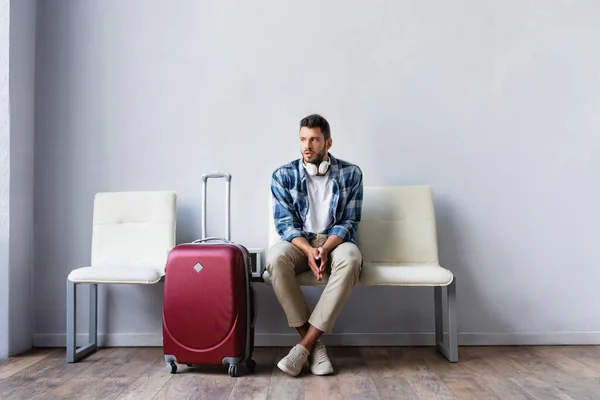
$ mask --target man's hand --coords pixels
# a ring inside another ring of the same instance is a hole
[[[319,257],[319,253],[318,249],[311,247],[306,253],[307,258],[309,266],[315,277],[318,281],[321,281],[325,264],[321,260]]]
[[[312,247],[304,237],[297,237],[292,240],[292,244],[301,250],[308,258],[308,264],[315,277],[318,281],[322,280],[329,257],[330,252],[334,250],[339,244],[343,243],[343,239],[336,235],[331,235],[321,247],[317,248]]]
[[[322,248],[327,257],[331,252],[341,244],[343,243],[343,239],[340,237],[336,235],[330,235],[322,246]]]
[[[321,271],[324,272],[326,266],[328,261],[328,251],[322,246],[317,248],[317,256],[320,261]]]

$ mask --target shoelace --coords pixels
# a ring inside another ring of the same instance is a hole
[[[303,362],[303,356],[299,350],[295,349],[294,350],[289,357],[289,359],[293,364],[297,364]]]
[[[313,356],[314,357],[316,362],[318,363],[325,362],[328,360],[327,354],[325,348],[321,347],[318,347],[314,349]]]

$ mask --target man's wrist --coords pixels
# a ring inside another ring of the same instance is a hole
[[[330,254],[339,244],[343,243],[343,239],[340,237],[336,235],[331,235],[322,246],[323,250],[328,254]]]
[[[300,236],[298,237],[297,237],[292,240],[292,244],[294,245],[301,251],[307,256],[312,248],[308,242],[304,237]]]

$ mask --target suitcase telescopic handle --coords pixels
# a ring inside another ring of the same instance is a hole
[[[231,239],[230,230],[230,207],[231,201],[230,197],[231,179],[231,174],[222,172],[213,172],[201,175],[202,183],[202,239],[206,238],[206,219],[207,214],[206,210],[207,202],[207,183],[208,179],[214,178],[218,179],[223,177],[226,181],[226,191],[225,195],[226,207],[225,225],[226,231],[226,239],[229,240]]]
[[[203,174],[202,177],[203,182],[206,182],[208,179],[213,178],[225,178],[229,183],[231,180],[231,174],[227,173],[219,172],[215,172],[211,173]]]

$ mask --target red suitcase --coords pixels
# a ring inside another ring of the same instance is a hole
[[[231,174],[217,172],[202,176],[202,239],[189,243],[178,245],[170,251],[166,264],[163,307],[163,349],[168,370],[172,373],[177,372],[177,363],[189,365],[229,365],[228,372],[230,376],[236,376],[239,365],[245,362],[249,370],[253,371],[256,365],[252,358],[254,343],[254,325],[256,313],[256,299],[252,285],[251,264],[249,253],[245,247],[230,241],[230,196]],[[226,178],[226,239],[206,237],[206,187],[208,178]]]

